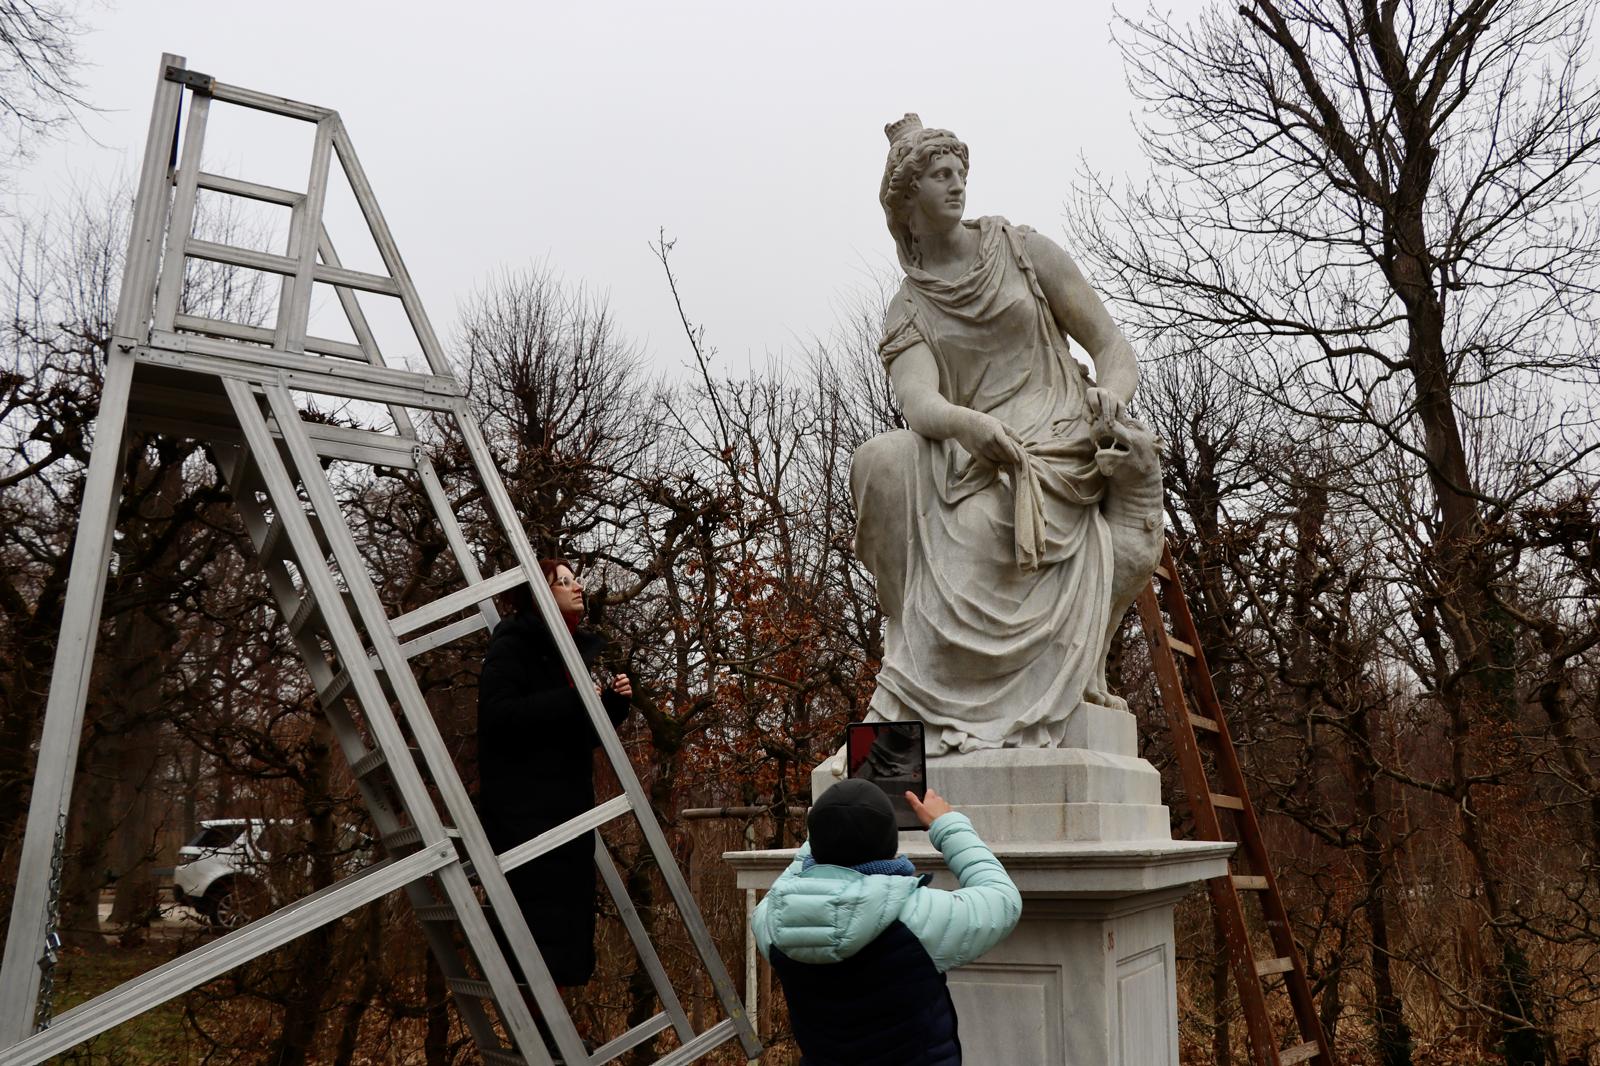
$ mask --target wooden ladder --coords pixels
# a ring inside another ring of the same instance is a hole
[[[1228,874],[1206,881],[1215,920],[1223,934],[1246,1023],[1254,1066],[1290,1066],[1301,1063],[1334,1066],[1335,1061],[1324,1034],[1257,819],[1168,544],[1154,578],[1137,601],[1182,777],[1199,838],[1238,843]],[[1278,977],[1291,1005],[1299,1040],[1287,1047],[1281,1046],[1267,1001],[1268,981]],[[1245,898],[1255,898],[1273,950],[1267,957],[1258,956],[1251,943]],[[1232,812],[1235,835],[1225,833],[1221,811]],[[1205,755],[1211,754],[1216,783],[1207,774]]]

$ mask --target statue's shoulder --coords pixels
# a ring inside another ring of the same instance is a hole
[[[888,301],[885,311],[884,331],[886,335],[892,333],[910,320],[912,308],[911,283],[909,279],[903,277],[900,284]]]

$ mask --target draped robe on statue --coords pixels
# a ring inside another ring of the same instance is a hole
[[[963,223],[979,230],[979,253],[969,271],[950,283],[911,266],[891,308],[880,352],[887,365],[920,341],[931,349],[939,373],[939,391],[949,402],[990,414],[1012,429],[1024,445],[1028,462],[1000,470],[973,459],[956,440],[931,440],[906,429],[880,435],[865,443],[853,457],[851,481],[858,519],[856,553],[874,576],[887,620],[884,657],[869,718],[924,721],[931,751],[1061,744],[1069,716],[1081,701],[1123,706],[1106,692],[1104,670],[1113,559],[1110,533],[1099,507],[1107,481],[1098,469],[1085,402],[1085,373],[1071,356],[1024,249],[1025,230],[994,216]]]

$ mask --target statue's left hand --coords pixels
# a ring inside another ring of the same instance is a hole
[[[1089,387],[1086,396],[1086,408],[1091,420],[1091,425],[1096,437],[1109,433],[1112,426],[1122,414],[1123,401],[1117,394],[1108,389],[1097,387]]]

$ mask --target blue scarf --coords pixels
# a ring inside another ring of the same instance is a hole
[[[913,863],[906,857],[902,855],[889,859],[874,860],[846,867],[866,875],[886,875],[915,876],[917,872]],[[803,860],[802,869],[807,870],[818,864],[812,855],[808,854]]]

